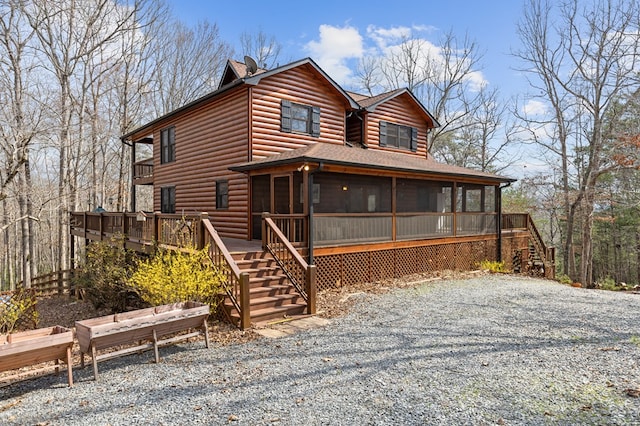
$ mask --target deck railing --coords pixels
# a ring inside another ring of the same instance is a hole
[[[224,285],[225,291],[240,316],[240,327],[243,329],[250,327],[250,306],[249,293],[250,289],[249,284],[249,273],[245,272],[241,272],[237,264],[234,260],[217,232],[208,218],[203,218],[202,223],[204,231],[204,245],[209,245],[208,252],[211,261],[220,268],[226,279]]]
[[[276,224],[269,214],[264,213],[263,218],[262,239],[263,249],[268,250],[299,293],[303,297],[307,304],[307,314],[315,314],[316,310],[316,285],[315,281],[316,267],[307,263],[293,246]]]
[[[305,246],[308,241],[308,217],[303,214],[284,215],[270,214],[270,217],[286,238],[292,243],[299,243]]]
[[[133,170],[133,176],[134,182],[138,183],[141,181],[152,181],[153,177],[153,160],[154,159],[150,158],[134,163]]]
[[[545,269],[549,271],[549,276],[554,277],[555,259],[555,248],[546,246],[531,216],[527,213],[506,213],[502,215],[502,230],[523,230],[528,232],[532,246],[540,258],[544,265]]]
[[[526,229],[528,221],[529,215],[526,213],[503,213],[502,216],[502,230],[519,229]]]
[[[497,234],[497,213],[456,213],[456,235],[476,235]]]
[[[392,240],[392,233],[393,219],[391,214],[316,214],[313,219],[314,221],[314,245],[320,246],[325,245],[361,243]]]
[[[398,214],[396,220],[396,238],[399,240],[404,240],[430,238],[436,238],[453,236],[453,213],[412,213],[410,214]]]
[[[202,214],[189,215],[171,214],[147,213],[77,212],[71,212],[70,225],[72,235],[83,237],[90,240],[107,240],[119,234],[125,236],[125,243],[128,247],[137,249],[141,246],[156,244],[175,247],[192,246],[198,248],[203,248],[203,239],[201,222]]]

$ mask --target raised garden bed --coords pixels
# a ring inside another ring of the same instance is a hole
[[[0,335],[0,371],[16,370],[20,368],[52,361],[56,361],[56,364],[5,377],[2,382],[9,382],[27,375],[53,370],[59,372],[60,368],[59,363],[61,359],[67,366],[69,387],[73,385],[71,354],[73,343],[73,333],[70,329],[59,326],[50,327],[4,335]]]
[[[209,313],[209,306],[198,302],[182,302],[174,304],[165,305],[79,321],[76,321],[76,336],[80,346],[81,354],[81,364],[84,368],[84,354],[91,354],[93,363],[94,379],[98,377],[97,362],[137,352],[154,349],[156,363],[159,362],[159,346],[169,345],[204,333],[206,347],[209,347],[207,320]],[[99,350],[116,347],[128,346],[111,352],[98,354]],[[194,331],[163,339],[162,337],[193,329]]]

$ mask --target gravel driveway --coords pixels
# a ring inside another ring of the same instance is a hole
[[[173,424],[301,425],[456,424],[482,425],[559,424],[640,424],[640,371],[638,367],[640,352],[640,295],[578,289],[548,281],[508,276],[491,275],[464,280],[438,281],[381,295],[353,295],[360,300],[347,316],[331,320],[331,324],[277,339],[263,338],[243,344],[205,349],[201,341],[161,349],[162,363],[154,364],[150,352],[100,363],[100,381],[93,382],[91,368],[74,369],[75,386],[67,389],[64,377],[46,376],[0,389],[0,424],[82,425]]]

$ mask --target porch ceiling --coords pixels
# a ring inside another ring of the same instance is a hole
[[[449,177],[470,178],[484,180],[498,183],[517,181],[515,179],[461,167],[439,163],[430,158],[423,158],[413,155],[374,150],[323,143],[319,143],[231,167],[232,171],[246,172],[287,165],[309,163],[356,167],[374,170],[381,170],[420,174],[438,175]]]

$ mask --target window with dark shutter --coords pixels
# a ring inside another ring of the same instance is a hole
[[[320,134],[320,107],[302,105],[286,100],[281,100],[281,132],[307,134],[318,138]]]
[[[319,137],[320,135],[320,108],[314,106],[312,109],[312,118],[311,135],[314,137]]]
[[[290,133],[292,131],[291,124],[291,101],[287,100],[281,100],[281,131]]]
[[[417,129],[415,128],[411,128],[411,133],[410,150],[414,152],[416,152],[417,151],[418,133]]]
[[[380,121],[379,126],[380,133],[379,138],[380,140],[379,145],[382,146],[386,146],[387,144],[387,123],[384,121]]]
[[[380,146],[385,146],[407,150],[417,151],[417,129],[413,128],[414,127],[399,125],[381,120],[379,123]]]

